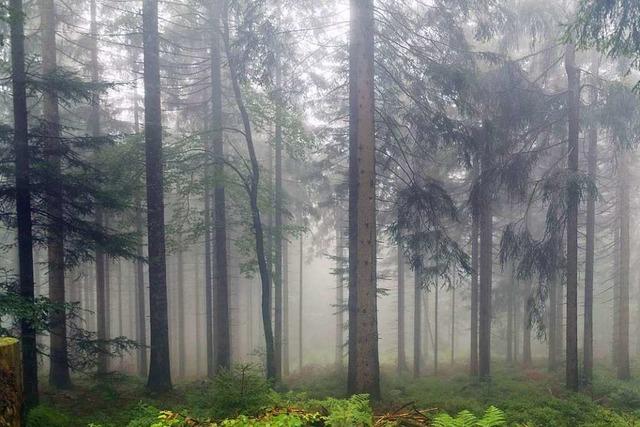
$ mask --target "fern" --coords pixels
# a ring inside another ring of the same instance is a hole
[[[446,413],[437,415],[432,424],[436,427],[499,427],[506,424],[506,418],[504,412],[494,406],[490,406],[485,412],[482,418],[478,419],[474,414],[467,410],[463,410],[454,418],[447,414]]]

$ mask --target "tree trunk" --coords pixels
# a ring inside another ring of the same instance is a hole
[[[451,291],[451,365],[453,365],[455,360],[455,308],[456,310],[455,303],[456,298],[455,292],[455,288],[452,288]]]
[[[214,194],[214,205],[215,261],[213,291],[213,297],[215,308],[213,313],[214,335],[213,347],[216,373],[221,369],[229,369],[231,365],[231,341],[230,332],[227,252],[226,205],[224,174],[224,151],[222,107],[221,65],[220,42],[220,0],[212,0],[212,11],[211,16],[212,22],[211,57],[212,107],[212,141],[214,160],[214,173],[215,177]]]
[[[490,380],[491,344],[492,290],[492,273],[493,261],[492,257],[493,245],[493,227],[492,204],[488,186],[486,174],[490,167],[491,155],[487,146],[482,161],[482,175],[480,184],[484,195],[480,202],[478,223],[479,227],[480,250],[479,257],[479,346],[478,350],[479,360],[479,376],[481,380]]]
[[[299,369],[301,372],[303,365],[303,298],[303,266],[304,262],[303,251],[303,236],[301,235],[299,239],[299,288],[298,315],[298,330],[299,334],[298,339]]]
[[[16,338],[4,337],[0,339],[0,383],[3,387],[2,393],[3,399],[0,409],[0,425],[8,427],[20,427],[22,424],[23,409],[26,411],[23,404],[23,379],[21,375],[23,369],[21,365],[20,344]]]
[[[144,0],[143,5],[144,75],[145,99],[145,137],[146,161],[148,250],[149,274],[150,315],[151,348],[149,373],[147,385],[148,389],[154,392],[163,392],[172,389],[171,378],[168,324],[165,243],[164,202],[162,136],[161,97],[159,58],[158,7],[157,0]]]
[[[349,269],[349,364],[348,393],[367,393],[376,401],[380,396],[377,316],[376,255],[375,161],[374,90],[374,9],[372,0],[351,0],[351,11],[349,77],[350,103],[349,168]]]
[[[18,247],[19,281],[19,289],[21,297],[27,302],[32,302],[34,298],[34,274],[31,205],[30,167],[28,137],[28,127],[24,40],[24,20],[22,0],[10,0],[9,14],[12,68],[11,72],[13,95],[14,135],[16,198]],[[22,381],[26,410],[38,404],[38,365],[36,343],[36,332],[32,323],[27,319],[20,319],[20,324],[22,359]]]
[[[185,303],[185,292],[184,269],[184,251],[182,239],[181,235],[178,242],[179,246],[177,254],[177,303],[176,303],[178,310],[177,327],[178,343],[178,376],[184,380],[186,371],[186,359],[187,355],[186,346],[186,323],[185,314],[186,310]]]
[[[264,232],[258,200],[258,196],[260,177],[260,169],[255,150],[249,115],[244,103],[238,78],[238,65],[235,58],[232,54],[229,39],[229,20],[228,11],[225,4],[224,19],[224,41],[229,65],[231,81],[235,99],[242,119],[246,144],[250,159],[250,177],[243,178],[245,187],[249,197],[253,228],[255,235],[256,253],[261,280],[262,298],[261,305],[263,326],[265,338],[266,358],[266,374],[268,379],[275,380],[277,375],[273,331],[271,317],[271,289],[272,279],[265,247]]]
[[[628,158],[631,155],[627,152],[623,152],[619,157],[618,174],[618,180],[620,200],[618,202],[620,206],[619,212],[620,216],[619,222],[620,228],[620,259],[619,284],[618,339],[617,353],[618,353],[617,375],[618,379],[625,380],[630,379],[629,353],[629,280],[630,258],[630,204]]]
[[[470,339],[470,373],[473,377],[478,375],[478,303],[479,294],[478,283],[479,261],[478,241],[479,233],[478,218],[473,214],[472,219],[471,239],[472,257],[471,288]],[[477,165],[474,169],[474,175],[478,176]]]
[[[593,298],[594,276],[595,244],[596,240],[595,231],[595,218],[596,194],[587,194],[586,231],[585,276],[584,310],[583,369],[583,377],[586,384],[591,384],[593,379]],[[592,125],[589,129],[587,137],[588,141],[588,175],[595,185],[597,179],[597,151],[598,131],[596,126]],[[591,102],[597,104],[597,90],[593,89],[591,93],[592,98]]]
[[[422,299],[421,297],[423,293],[422,285],[419,268],[414,270],[414,305],[413,328],[413,373],[414,377],[419,377],[421,373],[422,361],[422,313]]]
[[[137,305],[136,312],[136,340],[141,347],[137,350],[137,359],[138,375],[142,376],[146,376],[148,372],[146,329],[146,309],[145,294],[144,271],[144,263],[142,260],[144,256],[144,252],[142,240],[143,238],[143,222],[141,202],[138,199],[135,204],[136,206],[135,220],[137,237],[136,252],[138,258],[135,262],[135,273],[136,301]]]
[[[532,296],[532,289],[531,282],[527,281],[525,289],[525,296],[523,306],[523,323],[523,345],[522,362],[523,366],[529,368],[532,364],[531,341],[531,328],[529,312],[530,312],[530,303]]]
[[[345,265],[344,260],[344,250],[343,225],[341,212],[336,212],[336,338],[335,358],[336,370],[341,374],[344,370],[343,348],[344,344],[344,277],[343,270]],[[340,208],[336,207],[336,211]]]
[[[403,372],[407,369],[406,354],[405,333],[405,263],[402,248],[399,244],[397,250],[397,290],[398,294],[397,299],[397,363],[397,373],[399,374]]]
[[[567,191],[567,269],[566,338],[566,387],[573,390],[578,390],[577,317],[577,286],[578,264],[578,223],[579,189],[575,188],[577,184],[571,183]],[[575,46],[570,44],[566,46],[565,59],[565,66],[568,83],[567,103],[568,107],[568,170],[574,177],[578,171],[579,149],[579,126],[580,80],[579,71],[575,63]]]
[[[284,377],[288,377],[290,372],[290,357],[289,338],[290,340],[289,316],[289,243],[287,239],[283,239],[282,257],[283,269],[282,274],[283,296],[283,328],[282,359],[282,371]]]
[[[513,273],[510,278],[510,282],[508,283],[507,296],[507,317],[506,340],[506,361],[508,365],[513,365],[513,348],[514,330],[513,326],[514,322],[514,294]]]
[[[49,176],[45,188],[45,196],[48,221],[47,230],[49,297],[52,303],[65,304],[64,224],[63,213],[63,194],[61,162],[62,146],[60,140],[60,123],[57,91],[54,84],[50,84],[43,94],[44,147]],[[56,309],[50,313],[50,365],[49,382],[54,388],[65,389],[71,387],[67,348],[66,314],[64,309]],[[56,16],[53,0],[40,0],[39,5],[41,21],[42,43],[42,73],[45,78],[54,79],[57,71]]]
[[[434,354],[433,367],[434,374],[438,374],[438,367],[439,347],[438,343],[439,339],[439,316],[438,312],[439,306],[439,286],[438,279],[436,276],[434,295],[434,331],[433,354]]]

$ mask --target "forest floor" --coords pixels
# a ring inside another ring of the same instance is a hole
[[[560,377],[548,374],[544,369],[525,369],[509,368],[496,364],[493,368],[494,375],[491,383],[479,383],[469,378],[463,366],[444,366],[436,376],[431,371],[417,380],[410,374],[398,376],[391,370],[383,370],[382,381],[383,399],[372,407],[376,415],[419,410],[429,418],[434,414],[444,412],[454,415],[465,409],[479,416],[491,405],[503,410],[509,426],[640,426],[640,379],[623,382],[616,380],[612,372],[602,365],[597,369],[593,385],[580,393],[572,393],[564,389]],[[345,398],[344,383],[336,373],[327,373],[327,368],[309,367],[290,376],[282,390],[274,392],[257,376],[247,371],[238,371],[218,381],[200,381],[179,383],[172,392],[161,396],[151,396],[145,392],[144,381],[117,373],[101,378],[76,378],[74,389],[69,391],[42,390],[42,417],[33,417],[29,427],[69,427],[94,425],[103,427],[112,426],[150,427],[158,416],[158,410],[169,410],[198,419],[220,419],[244,414],[252,416],[260,414],[270,407],[300,406],[301,402],[322,402],[317,399]],[[640,378],[638,366],[634,378]]]

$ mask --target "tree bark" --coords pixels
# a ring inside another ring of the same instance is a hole
[[[455,359],[455,312],[456,308],[455,305],[456,295],[455,288],[452,288],[451,291],[451,359],[450,361],[453,366]]]
[[[479,376],[481,380],[490,380],[491,346],[492,293],[493,241],[493,221],[491,197],[488,188],[489,184],[486,180],[486,174],[491,166],[491,155],[487,146],[482,161],[482,175],[480,184],[483,192],[483,197],[480,202],[478,223],[479,227],[480,250],[479,257],[479,346],[478,350],[479,360]]]
[[[227,254],[226,198],[225,193],[224,168],[224,150],[222,106],[221,64],[220,41],[220,0],[212,0],[212,10],[211,17],[212,23],[211,58],[212,106],[212,142],[214,161],[214,174],[215,178],[214,191],[214,213],[215,259],[213,294],[215,309],[213,313],[214,333],[214,340],[213,347],[216,373],[221,369],[229,369],[231,365],[231,338],[229,316],[229,300]]]
[[[187,355],[186,344],[186,323],[185,314],[186,310],[185,303],[185,292],[184,269],[184,251],[182,239],[181,235],[178,242],[179,246],[177,254],[177,299],[176,303],[178,311],[177,321],[178,349],[178,376],[184,380],[186,371],[186,359]]]
[[[141,203],[137,199],[136,204],[135,220],[137,237],[136,252],[138,258],[135,262],[135,273],[136,301],[137,305],[136,310],[136,339],[140,347],[137,351],[137,361],[138,375],[142,376],[146,376],[148,372],[147,346],[146,333],[146,309],[145,294],[144,271],[144,263],[142,260],[144,256],[144,252],[142,240],[143,238],[143,220]]]
[[[374,17],[373,0],[351,0],[351,15],[349,65],[350,112],[349,157],[349,269],[349,360],[348,393],[367,393],[376,401],[380,396],[378,343],[376,265],[375,151],[374,100]]]
[[[439,306],[439,287],[438,278],[436,277],[434,293],[434,331],[433,354],[434,354],[433,367],[434,374],[437,375],[438,371],[439,347],[438,343],[439,341],[439,316],[438,312]]]
[[[513,326],[514,322],[514,291],[513,274],[511,274],[510,280],[508,284],[507,294],[507,317],[506,340],[506,361],[508,365],[513,365],[513,352],[514,330]]]
[[[21,365],[20,344],[17,339],[9,337],[2,337],[0,340],[0,382],[3,387],[3,400],[0,409],[0,425],[8,427],[21,427],[23,420],[23,411],[27,413],[23,403],[23,383],[21,374],[23,370]]]
[[[147,211],[150,310],[150,363],[147,387],[154,392],[163,392],[172,389],[171,377],[168,324],[165,243],[163,169],[160,72],[159,64],[158,5],[157,0],[143,0],[143,32],[145,107],[145,139],[146,157]]]
[[[20,296],[27,302],[33,302],[35,293],[34,278],[30,172],[26,83],[24,39],[24,14],[22,0],[10,0],[9,9],[10,36],[11,46],[11,71],[13,94],[14,134],[16,197],[18,248],[19,282]],[[22,361],[22,381],[26,410],[38,404],[38,366],[36,342],[36,332],[34,326],[29,319],[22,318],[20,322]]]
[[[570,182],[567,194],[567,270],[566,337],[566,384],[568,389],[578,390],[578,359],[577,336],[577,296],[578,262],[578,225],[579,189],[575,188],[576,184]],[[579,127],[580,79],[579,70],[575,63],[575,46],[571,44],[566,46],[565,59],[565,68],[567,76],[568,86],[567,102],[568,106],[568,172],[574,176],[578,173],[579,149]]]
[[[289,342],[290,338],[289,303],[289,241],[285,238],[283,242],[282,255],[283,270],[282,273],[283,297],[283,331],[282,354],[282,371],[284,377],[288,377],[290,372],[290,351]]]
[[[407,369],[406,355],[405,330],[405,262],[401,246],[398,244],[397,251],[397,290],[398,294],[397,299],[397,362],[396,368],[399,375]]]
[[[336,339],[335,360],[337,372],[342,373],[344,369],[343,346],[344,348],[344,277],[343,270],[345,265],[344,260],[344,242],[343,229],[344,225],[342,220],[342,216],[340,212],[336,212]],[[335,209],[338,211],[339,207]]]
[[[530,302],[532,297],[532,289],[531,282],[527,281],[525,288],[525,294],[523,306],[523,317],[522,315],[523,323],[523,345],[522,362],[523,366],[529,368],[532,364],[531,341],[531,325],[529,321]]]
[[[586,219],[585,279],[584,310],[584,325],[583,329],[584,335],[583,352],[584,350],[583,363],[583,377],[586,384],[591,384],[593,379],[593,298],[594,276],[595,245],[596,241],[595,230],[595,218],[596,194],[590,194],[587,196]],[[588,141],[588,175],[595,185],[597,179],[597,162],[598,152],[597,148],[598,134],[597,126],[591,125],[589,129],[587,137]],[[591,102],[597,103],[597,90],[593,89],[591,93],[592,98]]]
[[[618,379],[625,380],[630,379],[629,353],[629,290],[630,256],[630,204],[628,158],[631,155],[627,152],[623,152],[619,157],[618,174],[618,181],[620,198],[619,203],[620,207],[619,211],[620,217],[619,221],[620,227],[620,254],[619,293],[618,330],[618,354],[617,375]]]
[[[478,375],[478,303],[479,294],[478,283],[479,261],[478,245],[479,231],[478,219],[474,214],[472,218],[471,241],[472,259],[471,286],[470,341],[470,373],[473,377]],[[474,175],[478,176],[477,165],[474,169]]]
[[[60,141],[60,123],[57,91],[54,84],[49,84],[43,95],[43,112],[45,153],[49,175],[45,188],[45,195],[48,219],[47,230],[49,297],[52,303],[65,304],[64,223],[63,212],[62,161],[62,145]],[[60,389],[66,389],[71,387],[69,368],[67,343],[66,314],[65,309],[54,309],[50,315],[50,362],[49,384]],[[39,0],[41,22],[42,42],[42,73],[44,78],[55,79],[57,68],[56,23],[57,19],[53,0]]]
[[[414,269],[414,300],[413,333],[413,375],[418,378],[421,374],[422,360],[422,297],[423,292],[419,269]]]
[[[303,237],[304,236],[300,235],[299,242],[299,291],[298,298],[299,296],[298,307],[298,332],[299,334],[298,339],[299,371],[301,371],[303,366],[303,308],[304,296],[303,289],[304,291],[303,282],[303,266],[304,262],[303,241]]]

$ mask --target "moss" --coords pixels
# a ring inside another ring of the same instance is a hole
[[[11,337],[0,337],[0,347],[12,345],[17,343],[19,340],[15,338]]]

